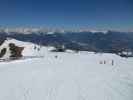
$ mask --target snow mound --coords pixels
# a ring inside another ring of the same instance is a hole
[[[45,52],[46,52],[50,49],[49,48],[40,46],[29,42],[24,42],[14,39],[8,39],[4,41],[4,42],[0,47],[0,51],[4,48],[6,48],[7,52],[6,50],[6,54],[1,58],[5,59],[10,57],[11,56],[11,52],[9,48],[9,44],[12,43],[16,45],[14,46],[23,47],[24,47],[24,50],[22,52],[22,56],[43,56]]]
[[[43,46],[31,43],[32,42],[25,42],[10,38],[7,38],[4,42],[0,47],[0,51],[2,51],[3,48],[6,48],[6,52],[3,57],[0,58],[5,59],[10,58],[11,54],[11,52],[9,44],[13,44],[18,47],[23,47],[24,49],[22,51],[22,56],[25,57],[42,57],[46,55],[52,51],[53,50],[55,50],[55,47],[49,46]],[[74,51],[70,50],[66,50],[66,53],[74,53]]]

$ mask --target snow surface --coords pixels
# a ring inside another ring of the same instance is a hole
[[[52,48],[42,47],[38,54],[43,56],[43,58],[34,58],[22,60],[17,60],[10,62],[1,62],[0,65],[0,100],[133,100],[133,58],[128,59],[119,57],[119,56],[112,54],[98,54],[85,52],[73,53],[75,52],[58,53],[48,51]],[[30,43],[27,43],[15,40],[9,40],[14,42],[18,45],[25,46],[26,50],[22,53],[26,56],[32,55],[37,55],[37,50],[33,50],[34,44]],[[106,60],[106,64],[100,64],[100,62]],[[112,67],[111,61],[114,60],[114,64]]]

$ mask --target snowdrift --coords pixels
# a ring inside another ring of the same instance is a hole
[[[12,39],[8,38],[8,39],[4,41],[4,42],[0,47],[0,51],[2,51],[5,47],[6,51],[5,54],[0,58],[3,59],[7,59],[11,57],[11,51],[9,46],[10,44],[14,44],[16,46],[24,48],[21,53],[22,56],[25,57],[35,57],[44,56],[44,53],[48,51],[50,48],[51,47],[43,47],[29,42],[25,42],[19,41],[15,39]]]

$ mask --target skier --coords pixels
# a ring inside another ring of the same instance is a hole
[[[111,63],[113,67],[114,64],[114,60],[113,59]]]
[[[55,54],[55,58],[58,58],[57,54],[56,56]]]
[[[104,64],[106,64],[106,61],[104,59]]]

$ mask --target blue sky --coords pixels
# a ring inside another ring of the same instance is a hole
[[[0,0],[0,25],[5,26],[13,27],[16,26],[33,26],[38,27],[43,26],[41,27],[64,28],[72,29],[79,28],[87,28],[101,30],[106,30],[108,29],[126,31],[133,30],[133,0]]]

